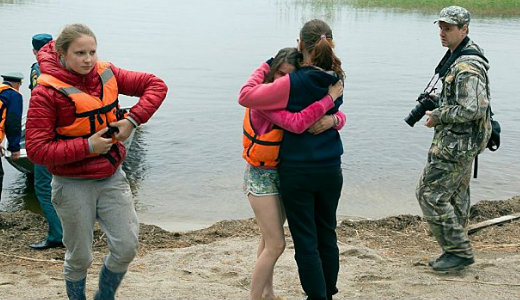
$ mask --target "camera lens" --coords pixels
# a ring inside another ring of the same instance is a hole
[[[407,124],[411,127],[413,127],[415,124],[417,122],[424,116],[426,111],[422,103],[420,101],[410,112],[408,116],[404,119]]]

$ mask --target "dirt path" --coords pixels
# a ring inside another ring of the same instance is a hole
[[[483,229],[471,236],[476,255],[476,263],[463,271],[445,274],[433,272],[427,265],[428,258],[438,255],[439,248],[429,234],[427,226],[418,216],[405,215],[376,220],[353,221],[345,220],[338,227],[341,266],[338,285],[340,291],[336,299],[520,299],[520,223],[516,221]],[[254,265],[258,236],[257,227],[253,220],[222,221],[206,229],[184,233],[174,233],[165,231],[156,226],[142,225],[140,234],[141,248],[138,256],[133,263],[118,293],[118,299],[247,299],[251,272]],[[44,236],[44,223],[41,217],[28,212],[0,213],[0,299],[66,299],[62,271],[63,250],[48,250],[39,252],[28,249],[27,244]],[[287,231],[287,249],[280,259],[275,271],[275,289],[285,299],[304,299],[298,279],[291,240]],[[520,196],[504,201],[484,201],[472,207],[471,223],[474,223],[520,211]],[[106,251],[106,243],[101,232],[97,229],[94,242],[95,260],[89,271],[87,287],[88,298],[92,298],[95,289],[102,256]]]

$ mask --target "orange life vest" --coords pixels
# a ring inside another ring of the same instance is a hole
[[[51,75],[43,73],[38,77],[38,84],[52,87],[66,96],[74,102],[76,109],[75,121],[71,125],[58,127],[56,129],[58,139],[70,139],[80,137],[89,137],[98,131],[106,127],[110,123],[115,122],[119,119],[118,114],[119,105],[118,100],[118,88],[116,80],[108,62],[97,62],[97,71],[101,79],[102,85],[102,98],[96,97],[86,93],[71,85],[61,81]]]
[[[7,107],[6,106],[1,100],[0,102],[0,143],[2,142],[5,137],[5,128],[4,128],[6,116]],[[17,92],[19,92],[17,90],[6,84],[0,84],[0,93],[5,90],[7,89],[11,89]]]
[[[251,165],[259,167],[275,167],[279,161],[279,151],[283,135],[283,129],[273,129],[265,134],[259,135],[256,134],[253,129],[250,117],[251,113],[249,108],[246,108],[243,124],[243,158]]]

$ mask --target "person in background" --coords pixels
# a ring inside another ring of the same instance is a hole
[[[52,174],[47,170],[46,166],[42,165],[34,164],[34,185],[35,193],[40,205],[41,210],[48,224],[48,230],[46,238],[40,242],[29,244],[29,247],[36,250],[42,250],[52,248],[63,247],[62,238],[62,226],[54,207],[51,202],[51,186]],[[32,39],[33,53],[36,57],[39,49],[52,40],[51,34],[41,33],[33,36]],[[31,67],[29,88],[32,90],[37,86],[37,79],[40,74],[40,70],[38,62],[35,62]]]
[[[53,175],[52,184],[52,201],[63,227],[63,242],[66,247],[64,273],[68,299],[86,299],[85,290],[87,271],[93,260],[92,249],[94,225],[97,220],[107,238],[109,253],[104,259],[99,278],[99,287],[93,299],[114,300],[116,291],[138,250],[138,235],[139,225],[128,181],[121,165],[127,153],[123,143],[137,126],[147,122],[160,106],[167,94],[167,86],[161,79],[151,74],[121,69],[108,62],[99,61],[97,55],[97,40],[90,28],[82,24],[66,25],[55,41],[49,42],[38,51],[38,62],[42,72],[38,79],[38,85],[33,90],[27,116],[26,131],[27,152],[30,159],[37,164],[45,165]],[[118,94],[139,97],[138,101],[130,110],[127,116],[119,114]]]
[[[38,52],[42,47],[53,39],[52,35],[45,33],[41,33],[34,35],[32,38],[32,44],[33,48],[32,52],[37,59],[37,54]],[[37,85],[37,79],[41,73],[39,65],[37,61],[31,65],[30,78],[29,89],[32,91]]]
[[[284,130],[296,133],[302,133],[314,124],[330,109],[334,106],[334,101],[342,94],[343,88],[340,80],[334,85],[329,87],[329,93],[320,100],[315,102],[299,112],[291,112],[282,109],[265,111],[246,108],[243,126],[243,157],[248,162],[244,175],[244,192],[249,199],[261,232],[261,238],[257,253],[257,259],[251,280],[250,299],[282,299],[275,295],[273,287],[273,273],[275,264],[285,247],[285,239],[283,225],[285,221],[285,213],[279,197],[279,178],[276,167],[278,163],[279,149]],[[253,74],[248,82],[253,85],[272,82],[292,72],[300,67],[302,55],[296,48],[282,48],[275,57],[262,64]],[[339,111],[330,117],[335,119],[332,123],[338,130],[343,126],[345,118],[344,114]]]
[[[442,89],[439,96],[440,106],[432,111],[425,111],[428,118],[424,126],[434,128],[433,140],[428,153],[427,162],[416,189],[416,195],[424,216],[433,235],[441,247],[443,252],[441,256],[428,263],[435,271],[447,271],[460,269],[474,263],[473,249],[467,234],[466,229],[469,220],[470,204],[470,185],[472,162],[478,154],[485,149],[491,134],[491,127],[489,103],[490,99],[487,72],[489,66],[481,48],[468,37],[470,14],[466,9],[458,6],[451,6],[442,9],[437,20],[442,46],[448,48],[446,55],[437,68],[447,70],[445,74],[439,74],[442,84]],[[464,55],[468,50],[472,51],[472,55]]]
[[[280,178],[280,191],[295,249],[295,257],[302,286],[309,299],[331,299],[338,291],[336,286],[339,269],[339,253],[335,229],[337,224],[336,213],[343,182],[341,163],[343,148],[339,132],[332,127],[318,134],[313,134],[308,131],[298,134],[285,131],[279,153],[280,160],[278,167]],[[344,75],[339,58],[334,54],[332,30],[325,22],[315,19],[305,23],[300,32],[298,46],[303,55],[302,68],[271,83],[254,86],[248,83],[241,89],[239,103],[246,107],[265,110],[284,109],[295,112],[301,111],[322,97],[327,95],[329,86],[344,80]],[[334,107],[327,112],[327,116],[336,113],[343,102],[342,95],[334,103]]]
[[[7,150],[11,152],[10,159],[17,160],[20,156],[21,125],[23,106],[23,98],[19,90],[22,83],[23,75],[17,72],[2,74],[3,81],[0,85],[0,144],[3,142],[4,138],[7,138],[8,144]],[[1,199],[1,193],[3,186],[3,180],[4,172],[1,160],[0,161],[0,201]],[[0,146],[2,151],[4,153],[4,147]]]

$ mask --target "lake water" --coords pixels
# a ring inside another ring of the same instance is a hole
[[[283,47],[295,46],[302,23],[313,18],[323,19],[333,27],[336,50],[347,73],[343,110],[347,115],[347,124],[341,132],[345,150],[343,158],[344,184],[338,215],[375,218],[404,213],[421,214],[415,198],[415,186],[424,165],[433,132],[419,123],[412,129],[402,120],[415,105],[415,98],[424,89],[445,49],[441,47],[434,15],[396,10],[362,9],[339,4],[317,5],[308,1],[222,0],[169,1],[165,0],[145,1],[114,0],[110,1],[15,1],[0,1],[0,22],[2,29],[2,49],[0,53],[0,72],[19,71],[27,75],[34,59],[30,41],[33,34],[46,31],[56,36],[66,23],[86,23],[97,35],[99,57],[126,69],[150,72],[164,79],[170,89],[166,100],[154,117],[137,132],[132,152],[127,163],[136,205],[141,221],[156,224],[171,230],[184,230],[206,226],[218,220],[253,217],[249,202],[241,191],[244,162],[241,157],[241,124],[244,110],[236,103],[239,89],[256,67]],[[493,154],[488,151],[479,156],[479,178],[472,180],[472,201],[505,199],[520,193],[520,103],[517,91],[520,68],[520,18],[473,18],[469,36],[484,48],[492,66],[490,73],[494,111],[503,128],[501,149]],[[12,210],[35,206],[34,193],[23,175],[4,161],[5,174],[1,210]],[[22,91],[26,108],[30,94],[27,79]],[[137,99],[122,98],[124,104],[133,104]]]

